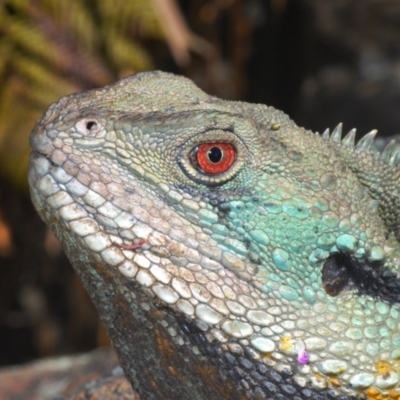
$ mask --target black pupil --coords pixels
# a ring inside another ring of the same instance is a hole
[[[217,147],[212,147],[208,152],[208,156],[209,160],[213,163],[217,163],[220,162],[223,156],[223,152],[222,152],[221,148]]]

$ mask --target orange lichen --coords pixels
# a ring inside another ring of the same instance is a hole
[[[364,392],[364,394],[368,400],[399,400],[400,398],[400,394],[397,388],[389,392],[382,392],[379,390],[375,388],[372,387],[367,389]]]
[[[320,373],[315,373],[314,376],[315,379],[319,381],[326,381],[326,377]]]
[[[271,353],[263,352],[261,354],[263,359],[275,361],[277,360],[276,357],[274,357]]]
[[[336,377],[330,377],[329,380],[329,382],[332,386],[337,387],[341,387],[343,384],[342,380]]]
[[[280,340],[279,345],[280,349],[284,351],[289,351],[293,349],[292,336],[290,335],[284,335]]]
[[[399,389],[393,389],[390,393],[391,399],[396,399],[396,400],[400,399],[400,393]]]
[[[393,365],[386,361],[382,360],[380,360],[375,364],[375,368],[376,368],[378,374],[384,376],[382,377],[387,377],[390,373],[391,372],[395,372],[395,367],[394,369]]]

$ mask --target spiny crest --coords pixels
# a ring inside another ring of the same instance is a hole
[[[371,151],[371,147],[374,142],[375,137],[377,133],[376,129],[372,130],[366,134],[355,144],[356,128],[351,129],[342,139],[342,123],[339,123],[330,134],[329,128],[324,131],[321,135],[316,131],[316,135],[320,136],[324,139],[344,146],[355,151],[357,153]],[[382,152],[378,152],[374,154],[374,159],[380,160],[392,166],[400,165],[400,151],[398,150],[398,146],[395,140],[391,140],[386,146]]]

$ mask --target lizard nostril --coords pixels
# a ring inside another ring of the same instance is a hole
[[[101,121],[91,118],[82,118],[84,119],[80,119],[75,125],[75,128],[78,134],[79,134],[86,138],[103,138],[105,135],[105,131],[104,126]]]
[[[86,129],[90,131],[90,130],[98,128],[97,127],[97,123],[94,121],[88,121],[86,124]]]

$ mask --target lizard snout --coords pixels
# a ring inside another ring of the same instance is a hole
[[[33,149],[46,156],[50,156],[54,150],[54,148],[52,144],[50,139],[47,137],[46,132],[42,127],[38,126],[32,132],[29,139],[30,145]]]

